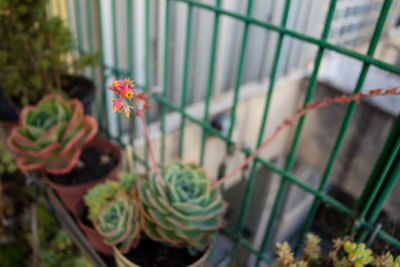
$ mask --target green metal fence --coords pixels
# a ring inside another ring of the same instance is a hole
[[[363,54],[328,42],[328,38],[338,0],[331,0],[325,19],[325,23],[320,38],[315,38],[286,28],[292,0],[286,0],[280,25],[275,25],[252,17],[253,0],[248,0],[246,13],[245,15],[221,9],[221,0],[216,0],[213,6],[193,0],[174,0],[174,2],[186,3],[188,7],[186,39],[184,52],[184,74],[181,106],[174,105],[167,97],[169,76],[170,12],[172,0],[166,0],[162,93],[153,94],[152,98],[160,105],[161,137],[161,160],[165,161],[166,125],[166,116],[169,111],[176,111],[181,115],[179,150],[179,157],[183,156],[184,133],[187,120],[203,128],[199,163],[204,164],[207,136],[211,134],[226,142],[227,151],[236,146],[232,136],[235,126],[239,92],[242,82],[247,45],[249,41],[249,28],[256,26],[279,34],[270,79],[269,87],[257,141],[257,145],[261,144],[268,121],[268,115],[273,94],[284,39],[290,37],[319,47],[315,58],[314,69],[311,75],[304,102],[304,107],[311,101],[316,87],[320,66],[326,50],[331,50],[358,60],[363,63],[354,92],[361,90],[370,67],[373,66],[391,73],[400,74],[400,68],[373,57],[393,0],[384,0],[367,53]],[[265,251],[270,240],[288,184],[292,184],[313,195],[314,201],[297,241],[296,254],[312,222],[321,202],[325,202],[350,218],[353,222],[352,234],[357,233],[358,241],[363,241],[375,228],[375,222],[395,184],[400,175],[400,116],[398,116],[372,173],[355,208],[351,209],[324,193],[328,181],[356,108],[356,103],[351,103],[348,108],[321,180],[317,190],[301,181],[291,173],[306,117],[302,117],[297,126],[285,167],[281,168],[260,157],[256,157],[252,163],[250,175],[242,204],[240,219],[237,229],[226,228],[222,230],[233,238],[235,245],[229,256],[233,262],[241,246],[257,256],[256,267],[262,262],[270,263],[274,260],[267,257]],[[231,110],[229,131],[226,137],[209,124],[209,110],[212,93],[220,22],[221,15],[245,22],[234,89],[233,106]],[[193,9],[202,9],[214,12],[215,19],[213,25],[211,50],[209,54],[210,60],[205,104],[204,119],[200,121],[186,112],[189,81],[189,70],[195,64],[190,60]],[[257,171],[259,166],[264,166],[281,176],[281,183],[272,210],[261,246],[255,247],[243,237],[243,232]],[[109,136],[107,111],[99,107],[106,107],[105,82],[107,78],[131,76],[134,71],[132,63],[127,70],[119,68],[117,42],[116,0],[112,0],[111,10],[115,61],[113,66],[103,66],[101,73],[103,87],[97,97],[97,115],[102,131]],[[93,21],[99,25],[100,39],[102,43],[101,30],[104,26],[102,21],[101,0],[97,1],[96,8],[91,7],[95,2],[86,0],[87,35],[90,41],[89,52],[94,52],[94,32]],[[145,73],[145,83],[137,86],[145,91],[151,90],[150,85],[150,1],[146,0],[145,5]],[[82,48],[83,37],[80,11],[78,7],[75,12],[76,16],[76,30],[78,34],[78,47]],[[382,230],[376,235],[400,250],[400,241]],[[128,47],[132,48],[132,23],[129,8],[127,16]],[[122,131],[121,120],[118,118],[118,141],[122,144],[121,137]],[[137,162],[148,166],[148,160],[135,155]],[[251,151],[247,149],[240,149],[244,155],[250,155]],[[90,12],[97,8],[96,22]],[[94,68],[91,73],[96,80],[99,74]],[[128,58],[133,59],[132,49],[128,49]],[[129,143],[134,143],[134,136],[130,135]],[[128,7],[132,6],[132,0],[127,0]],[[76,8],[79,1],[75,1]],[[135,126],[131,123],[131,130]]]

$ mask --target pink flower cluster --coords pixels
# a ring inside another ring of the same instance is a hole
[[[107,89],[113,90],[115,98],[113,101],[113,112],[123,112],[128,119],[130,114],[130,109],[136,110],[135,116],[144,116],[144,109],[150,109],[151,107],[148,101],[147,97],[143,92],[137,93],[135,91],[135,84],[128,77],[124,80],[116,80],[115,77],[111,86],[107,86]]]

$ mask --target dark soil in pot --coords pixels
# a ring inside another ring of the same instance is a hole
[[[342,237],[347,229],[351,222],[349,217],[326,203],[322,203],[318,209],[310,231],[318,235],[323,240],[321,245],[326,256],[328,252],[332,247],[332,239]],[[386,212],[382,211],[374,225],[382,224],[382,229],[396,238],[400,240],[400,218],[396,221],[391,220]],[[345,192],[339,187],[332,185],[328,191],[328,195],[342,203],[346,206],[352,209],[355,207],[356,199],[351,195]],[[394,255],[399,255],[400,251],[394,247],[389,245],[384,241],[377,237],[372,244],[370,248],[378,255],[389,251]],[[368,236],[367,238],[364,242],[368,242]]]
[[[57,184],[68,185],[75,185],[89,182],[94,181],[107,174],[117,165],[118,161],[114,156],[112,152],[113,151],[105,150],[95,147],[86,147],[83,151],[81,155],[78,163],[72,171],[66,174],[60,175],[48,175],[49,179]]]
[[[85,114],[91,114],[91,106],[95,96],[95,86],[93,82],[83,76],[77,75],[63,75],[61,78],[62,85],[61,86],[63,91],[71,98],[78,98],[82,103],[84,107]],[[17,97],[11,101],[6,97],[4,96],[2,88],[0,88],[0,120],[11,122],[18,122],[20,112],[22,108],[20,103],[18,104],[19,99]]]
[[[91,114],[91,105],[94,99],[95,95],[95,86],[93,82],[83,76],[75,75],[62,75],[62,90],[71,98],[78,98],[82,103],[84,107],[85,114]]]
[[[1,120],[9,122],[16,122],[18,121],[20,109],[15,108],[13,104],[4,96],[3,90],[4,89],[0,88],[0,120]]]
[[[8,182],[12,181],[14,175],[13,174],[5,173],[1,175],[0,178],[0,182],[4,184],[8,183]]]
[[[93,223],[88,218],[89,210],[87,206],[85,204],[83,208],[80,212],[78,212],[79,219],[85,224],[85,225],[89,227],[94,228]]]
[[[160,242],[156,242],[151,240],[147,238],[143,238],[140,242],[138,247],[132,249],[126,254],[123,255],[134,263],[143,267],[184,267],[192,264],[202,257],[203,253],[199,253],[193,256],[188,253],[187,248],[174,248]]]

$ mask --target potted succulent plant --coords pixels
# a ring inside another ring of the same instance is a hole
[[[112,246],[118,244],[122,251],[128,251],[133,244],[137,244],[140,231],[140,224],[136,193],[135,187],[137,176],[135,173],[130,173],[122,172],[120,181],[107,181],[103,184],[99,184],[90,189],[84,198],[84,202],[78,203],[76,218],[81,228],[86,234],[95,249],[108,256],[113,255]]]
[[[96,136],[97,132],[97,121],[91,116],[85,115],[81,102],[76,99],[66,100],[60,96],[53,94],[45,96],[36,106],[27,106],[21,112],[19,124],[12,131],[8,139],[9,146],[16,154],[18,167],[22,170],[30,171],[37,170],[43,171],[45,179],[50,186],[56,191],[65,205],[70,211],[75,212],[76,205],[85,192],[96,183],[109,179],[116,179],[119,171],[121,157],[119,148],[107,140]]]
[[[88,191],[84,198],[89,209],[87,215],[81,207],[78,222],[96,249],[109,256],[112,245],[118,266],[203,266],[208,255],[213,234],[224,225],[223,217],[227,204],[223,199],[219,188],[211,189],[212,181],[201,168],[194,164],[185,164],[178,162],[163,168],[162,173],[166,184],[162,185],[154,173],[151,177],[138,175],[133,172],[129,174],[123,174],[120,182],[111,181],[97,185]],[[97,233],[91,228],[89,223],[84,223],[86,214],[91,221]],[[153,256],[142,257],[150,252]]]
[[[102,204],[103,212],[99,212],[97,218],[92,219],[98,231],[113,247],[114,253],[118,266],[124,266],[157,265],[157,251],[167,244],[168,248],[189,248],[189,255],[195,255],[196,251],[202,251],[193,262],[177,263],[168,263],[172,266],[201,266],[207,256],[207,250],[210,246],[213,233],[224,225],[223,216],[227,205],[221,195],[220,185],[239,171],[245,166],[285,128],[309,111],[329,104],[336,103],[344,104],[353,101],[359,102],[363,98],[385,95],[400,94],[398,87],[387,90],[379,89],[371,91],[367,94],[361,92],[351,96],[343,95],[333,98],[327,98],[307,105],[277,127],[271,136],[266,140],[247,158],[223,178],[217,181],[208,177],[205,172],[195,164],[187,164],[176,162],[160,170],[154,156],[147,126],[144,118],[145,110],[151,108],[144,93],[135,93],[135,87],[131,80],[127,79],[122,81],[115,81],[108,88],[114,92],[113,111],[123,112],[128,118],[132,109],[141,120],[148,145],[153,171],[150,175],[138,176],[135,189],[137,192],[129,196],[116,194],[114,199]],[[136,235],[139,220],[144,236],[138,246],[124,254],[129,244],[137,245],[137,240],[141,237]],[[144,256],[141,249],[142,244],[151,251],[151,255]],[[178,258],[185,258],[184,252],[180,251]],[[167,259],[173,258],[168,253],[162,256]],[[149,245],[149,240],[157,241]],[[143,258],[151,261],[142,262]],[[139,208],[133,210],[135,204]],[[133,232],[132,225],[136,225]],[[132,201],[128,201],[130,196]]]
[[[278,243],[276,253],[278,257],[278,261],[275,267],[306,267],[310,266],[337,267],[362,267],[368,265],[368,266],[385,267],[400,267],[400,256],[394,257],[390,252],[380,255],[374,255],[372,250],[366,247],[364,243],[356,243],[351,241],[338,238],[333,240],[333,250],[329,251],[329,254],[326,256],[322,254],[320,244],[320,238],[312,233],[310,233],[306,236],[304,252],[301,257],[295,258],[288,243]],[[339,253],[343,249],[345,253]]]
[[[113,246],[114,256],[119,266],[203,266],[208,255],[213,235],[224,225],[223,216],[228,205],[223,199],[220,188],[214,186],[215,181],[209,178],[205,171],[195,164],[187,164],[179,162],[174,163],[159,170],[155,162],[148,136],[147,126],[144,124],[146,136],[149,143],[149,151],[153,163],[154,171],[149,175],[135,175],[134,183],[127,187],[122,182],[115,187],[110,183],[92,188],[84,198],[89,209],[89,217],[98,233],[103,237],[105,243]],[[114,81],[110,88],[115,92],[117,97],[114,101],[114,111],[122,111],[129,118],[130,109],[135,107],[135,114],[143,119],[145,108],[149,110],[150,106],[144,93],[135,93],[135,87],[130,80]],[[133,161],[128,152],[128,163]],[[150,251],[152,255],[142,256]]]
[[[81,70],[87,66],[96,64],[98,60],[98,55],[84,55],[75,61],[67,60],[67,54],[72,52],[74,46],[72,35],[68,28],[63,25],[63,21],[57,17],[49,17],[46,13],[46,7],[48,0],[5,0],[0,2],[0,40],[2,40],[0,44],[0,120],[11,122],[17,122],[21,108],[29,104],[35,104],[46,94],[55,92],[65,94],[72,98],[79,98],[83,103],[87,113],[90,109],[90,104],[94,98],[95,88],[91,81],[81,76],[69,75],[69,70]]]

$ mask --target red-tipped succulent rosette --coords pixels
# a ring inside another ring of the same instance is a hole
[[[43,170],[50,174],[55,174],[55,175],[67,173],[72,170],[78,160],[84,145],[94,138],[97,133],[98,127],[96,120],[92,117],[84,114],[84,110],[82,104],[77,99],[67,100],[58,95],[53,94],[45,96],[36,106],[28,106],[23,109],[20,115],[19,125],[13,129],[7,143],[17,156],[17,164],[20,169],[29,171],[32,170]]]
[[[195,164],[185,164],[177,162],[163,168],[162,173],[165,185],[161,184],[154,173],[151,177],[139,178],[138,191],[140,200],[143,224],[143,229],[148,237],[156,241],[167,242],[173,246],[180,247],[190,246],[199,249],[205,249],[210,244],[212,237],[216,230],[222,228],[225,224],[223,217],[228,205],[223,199],[220,188],[212,188],[213,181],[207,176],[206,172]]]

